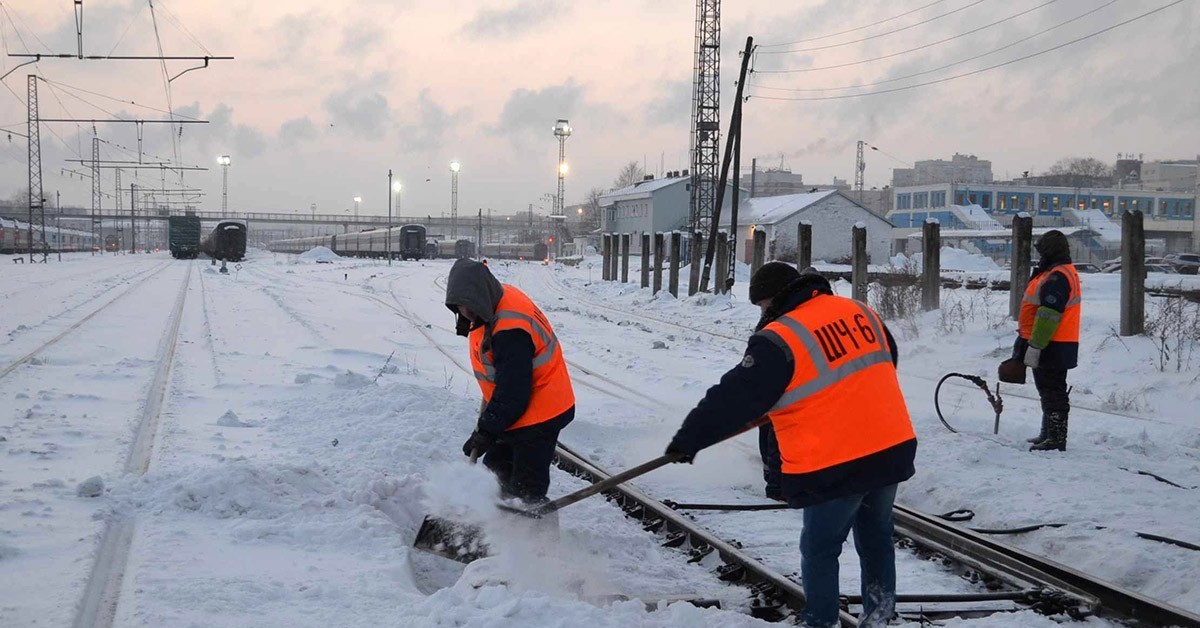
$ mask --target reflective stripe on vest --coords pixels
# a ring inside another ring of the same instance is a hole
[[[1052,342],[1078,342],[1081,319],[1082,290],[1079,275],[1072,264],[1061,264],[1053,267],[1037,276],[1034,281],[1029,282],[1024,293],[1018,318],[1019,326],[1018,333],[1021,338],[1029,340],[1041,303],[1040,291],[1053,273],[1061,273],[1069,282],[1070,295],[1059,320],[1059,324],[1050,340]]]
[[[531,364],[533,371],[533,388],[527,410],[509,429],[514,429],[546,421],[564,412],[574,404],[574,395],[558,340],[544,315],[526,295],[513,286],[506,285],[495,316],[490,325],[492,334],[514,329],[526,331],[534,345],[534,354]],[[470,333],[471,357],[474,375],[480,387],[485,401],[490,401],[495,391],[496,371],[491,350],[483,351],[482,342],[485,331],[481,326]]]
[[[782,396],[769,412],[779,443],[784,472],[790,474],[812,473],[865,457],[915,438],[893,365],[883,325],[874,311],[857,301],[830,295],[823,295],[811,299],[765,327],[758,334],[784,347],[792,359],[793,376]]]

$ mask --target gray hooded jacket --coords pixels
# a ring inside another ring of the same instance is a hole
[[[459,306],[465,306],[477,315],[488,327],[485,332],[484,347],[490,346],[490,328],[495,319],[495,310],[504,293],[503,287],[484,264],[470,259],[458,259],[452,267],[447,278],[445,303],[448,308],[457,315]]]

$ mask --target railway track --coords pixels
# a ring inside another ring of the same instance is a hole
[[[897,606],[901,616],[916,622],[943,617],[974,617],[1026,609],[1053,615],[1064,614],[1079,620],[1094,615],[1139,626],[1200,626],[1200,616],[1149,598],[918,511],[896,505],[896,533],[900,543],[962,564],[987,590],[972,594],[910,594],[898,596]],[[772,569],[742,549],[739,543],[723,540],[680,512],[629,485],[620,485],[604,495],[629,517],[640,522],[644,529],[660,536],[663,546],[677,549],[690,560],[711,568],[720,580],[748,588],[749,612],[756,617],[772,621],[786,620],[804,607],[803,589],[797,581]],[[554,463],[566,472],[594,484],[612,475],[561,442]],[[848,603],[838,618],[842,627],[858,626],[855,616],[847,611],[860,601],[856,596],[846,596]]]
[[[1200,626],[1200,616],[1162,603],[912,509],[897,504],[895,517],[898,545],[921,556],[937,557],[942,565],[952,563],[959,574],[976,584],[977,591],[962,593],[920,593],[899,595],[898,609],[907,619],[923,621],[949,617],[971,618],[1023,610],[1082,618],[1094,615],[1140,626]],[[690,560],[711,568],[721,580],[748,587],[747,609],[754,616],[770,620],[789,619],[804,605],[803,589],[794,578],[769,567],[734,541],[729,541],[704,528],[682,510],[676,511],[636,488],[622,484],[606,496],[628,516],[641,522],[646,530],[660,535],[664,546],[677,548]],[[417,328],[429,343],[465,372],[467,368],[428,331],[434,327],[410,312],[394,289],[395,279],[388,289],[394,305],[374,295],[361,295],[399,313]],[[563,470],[593,483],[608,477],[609,473],[561,443],[555,463]],[[858,625],[851,612],[861,600],[850,594],[840,620],[842,626]],[[638,401],[604,388],[588,385],[605,395],[635,403],[649,398],[637,392]],[[593,371],[571,365],[588,376],[625,388]],[[434,280],[435,286],[443,287],[440,276]],[[648,317],[640,317],[667,324],[675,324]],[[707,330],[686,329],[712,335]],[[451,331],[448,327],[437,325],[440,330]],[[630,313],[605,306],[622,314]]]
[[[0,379],[4,378],[20,366],[28,362],[44,351],[57,343],[74,331],[121,299],[170,266],[169,262],[147,272],[134,283],[49,340],[0,369]]]
[[[108,520],[103,531],[98,551],[73,623],[74,628],[111,628],[115,620],[136,523],[132,517],[116,515]],[[156,353],[156,366],[136,428],[133,442],[123,470],[127,474],[144,475],[149,467],[158,433],[158,426],[167,392],[189,284],[194,268],[190,266],[181,284]]]

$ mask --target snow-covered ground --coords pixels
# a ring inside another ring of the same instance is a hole
[[[329,626],[446,625],[744,626],[762,624],[738,612],[745,595],[667,549],[601,499],[587,500],[562,511],[562,543],[511,538],[497,556],[472,564],[454,585],[426,596],[412,577],[408,549],[424,512],[486,506],[496,491],[485,471],[467,465],[459,450],[473,425],[479,394],[442,299],[448,260],[393,264],[332,258],[326,265],[253,251],[240,271],[221,276],[208,264],[151,256],[69,256],[66,264],[0,267],[0,370],[64,331],[61,341],[0,379],[0,625],[63,625],[73,621],[107,520],[125,516],[134,522],[115,625]],[[942,403],[960,434],[947,432],[934,413],[932,395],[938,377],[951,370],[990,377],[1010,346],[1014,325],[1004,317],[1006,293],[943,291],[943,310],[889,322],[901,343],[901,378],[920,440],[917,476],[902,486],[900,501],[931,513],[970,508],[979,527],[1066,523],[1004,540],[1185,608],[1200,612],[1200,553],[1136,537],[1138,531],[1199,543],[1200,489],[1179,488],[1138,473],[1151,472],[1185,487],[1200,485],[1200,432],[1194,408],[1200,397],[1200,354],[1181,366],[1162,360],[1161,339],[1116,337],[1118,275],[1085,275],[1082,366],[1070,374],[1075,404],[1067,453],[1028,453],[1023,439],[1036,431],[1039,414],[1033,385],[1001,388],[1006,402],[998,436],[991,433],[992,412],[977,389],[953,384]],[[578,417],[561,439],[606,468],[623,469],[659,454],[691,405],[736,360],[759,312],[746,302],[744,277],[732,297],[656,298],[632,284],[600,283],[598,260],[589,258],[576,268],[492,261],[495,274],[531,294],[551,319],[565,348],[579,399]],[[761,501],[761,482],[753,437],[703,451],[695,464],[667,467],[636,483],[655,496],[680,501]],[[700,522],[787,574],[798,569],[799,512],[698,515]],[[146,475],[123,472],[181,286],[189,278],[167,394]],[[902,552],[898,556],[901,593],[971,591],[973,586],[935,564]],[[641,602],[600,602],[609,593],[658,598],[689,594],[720,598],[726,610],[703,610],[676,603],[650,613]],[[1051,626],[1049,618],[1022,613],[949,625]],[[843,591],[857,589],[857,565],[850,545],[843,555]],[[556,472],[552,494],[580,487],[579,481]],[[95,475],[104,483],[99,495],[78,488]]]

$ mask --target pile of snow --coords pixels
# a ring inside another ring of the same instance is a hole
[[[1003,269],[994,260],[987,256],[952,247],[942,247],[940,251],[940,265],[942,271],[975,272],[997,271]],[[923,253],[919,252],[911,256],[899,254],[889,259],[892,266],[897,269],[910,269],[915,272],[920,272],[923,268]]]
[[[327,247],[321,246],[317,246],[299,255],[297,259],[298,262],[317,263],[332,263],[342,258]]]

